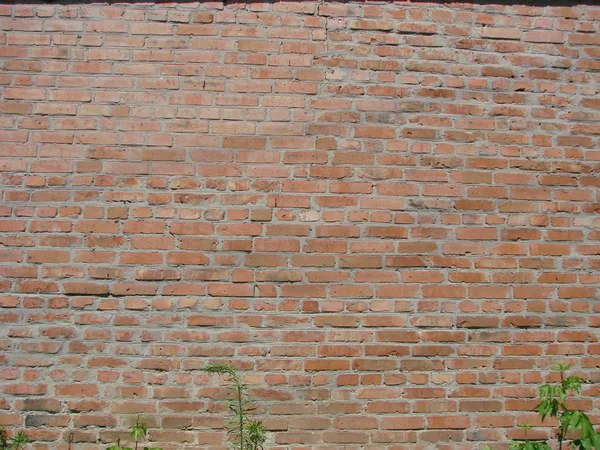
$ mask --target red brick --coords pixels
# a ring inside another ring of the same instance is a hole
[[[501,28],[489,27],[485,27],[481,29],[481,37],[485,38],[496,39],[503,39],[516,40],[520,39],[521,35],[521,31],[517,29],[511,28]]]
[[[565,34],[559,31],[531,31],[523,33],[523,38],[525,42],[555,43],[563,43],[565,39]]]
[[[73,397],[98,397],[98,389],[96,385],[90,384],[73,384],[71,385],[58,385],[56,388],[56,395],[60,396]]]

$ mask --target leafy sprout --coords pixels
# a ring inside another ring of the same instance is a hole
[[[257,420],[250,420],[249,414],[255,409],[248,397],[247,392],[248,388],[235,369],[231,364],[209,364],[203,369],[207,372],[226,376],[227,381],[233,385],[228,396],[228,409],[230,416],[228,433],[229,439],[232,449],[237,450],[262,450],[264,442],[266,441],[266,430],[262,422]]]
[[[146,438],[147,430],[147,426],[145,422],[141,422],[139,415],[138,415],[134,424],[131,430],[131,435],[135,442],[135,450],[139,449],[138,448],[138,440]]]
[[[9,437],[6,431],[2,428],[0,428],[0,450],[21,450],[26,444],[30,442],[27,434],[21,431],[15,435],[17,436]]]
[[[565,376],[566,371],[572,367],[566,364],[558,364],[553,367],[559,374],[560,381],[542,385],[538,390],[539,402],[534,409],[539,415],[543,422],[548,416],[559,420],[557,433],[558,449],[562,450],[564,445],[573,450],[600,450],[600,433],[596,432],[588,416],[582,411],[569,409],[567,402],[570,394],[580,394],[584,380],[577,376]],[[552,450],[547,441],[526,439],[525,441],[513,441],[510,445],[509,450]],[[571,439],[567,438],[570,432],[580,437]],[[532,427],[526,425],[520,425],[526,431]],[[484,446],[482,450],[489,450],[489,446]]]
[[[122,446],[119,437],[116,443],[105,449],[108,450],[137,450],[139,442],[146,439],[147,433],[147,426],[145,422],[141,420],[140,416],[138,415],[133,425],[132,425],[130,434],[133,439],[135,443],[134,448],[130,447]],[[144,450],[162,450],[161,448],[155,447],[144,447]]]

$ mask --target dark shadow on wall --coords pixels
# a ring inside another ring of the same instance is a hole
[[[321,0],[314,3],[355,3],[363,3],[371,6],[391,4],[395,3],[399,6],[422,5],[427,4],[450,5],[458,9],[467,9],[475,6],[479,12],[485,12],[485,6],[522,6],[545,7],[564,7],[583,6],[587,5],[600,7],[600,0],[468,0],[464,1],[448,0],[405,0],[401,1],[387,0]],[[98,6],[109,5],[120,5],[124,6],[135,4],[157,5],[179,3],[194,3],[215,2],[211,0],[178,0],[174,1],[130,0],[109,0],[105,1],[93,0],[24,0],[8,1],[0,0],[0,4],[48,5],[56,4],[61,5],[84,5],[93,4]],[[297,2],[303,0],[224,0],[223,5],[241,8],[243,4]]]

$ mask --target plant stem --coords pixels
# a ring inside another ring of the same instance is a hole
[[[559,445],[559,450],[562,450],[563,437],[563,433],[562,430],[560,430],[557,437],[558,437]],[[564,372],[562,369],[560,372],[560,377],[561,383],[564,383]]]
[[[136,418],[136,423],[135,421],[134,429],[137,431],[139,428],[139,421],[140,419],[139,414]],[[138,436],[136,431],[135,440],[135,450],[139,449],[138,448]]]
[[[238,415],[240,439],[240,450],[244,450],[244,441],[243,406],[243,395],[242,386],[240,380],[237,380],[238,411]]]

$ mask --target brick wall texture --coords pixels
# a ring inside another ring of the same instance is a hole
[[[116,436],[126,437],[133,414],[144,414],[151,442],[166,449],[225,449],[225,387],[201,369],[209,362],[232,362],[242,370],[270,431],[268,448],[284,450],[383,449],[470,449],[523,436],[518,423],[539,424],[532,410],[538,385],[548,380],[553,363],[566,362],[590,382],[599,382],[600,272],[600,150],[600,6],[568,7],[448,3],[259,1],[250,3],[0,4],[0,387],[0,426],[29,432],[37,449],[66,449],[70,433],[77,449],[101,449]],[[599,387],[590,384],[577,405],[599,418]],[[550,437],[550,429],[541,427],[528,436]]]

